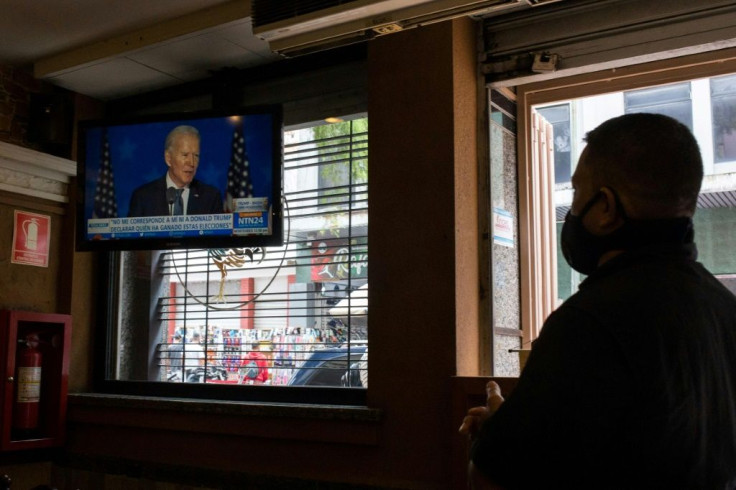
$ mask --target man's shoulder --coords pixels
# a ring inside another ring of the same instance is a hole
[[[563,330],[577,332],[593,327],[602,334],[606,331],[629,344],[632,339],[636,339],[646,345],[657,340],[658,332],[669,332],[676,336],[678,332],[695,331],[692,325],[713,326],[732,324],[736,311],[736,297],[700,264],[693,260],[639,263],[593,279],[567,300],[548,319],[550,324],[564,324]],[[718,322],[710,321],[716,318],[725,319]]]
[[[575,303],[581,303],[594,302],[598,304],[604,304],[608,302],[618,303],[622,297],[639,298],[651,298],[661,294],[667,295],[679,288],[697,287],[713,277],[695,261],[688,259],[676,259],[653,255],[637,257],[630,259],[622,256],[619,262],[611,264],[605,264],[581,283],[579,291],[569,298]]]
[[[717,292],[729,293],[723,284],[701,264],[693,259],[674,259],[665,257],[639,261],[605,276],[599,280],[592,281],[589,287],[581,288],[581,294],[592,296],[602,294],[615,297],[626,296],[645,299],[652,301],[660,298],[664,301],[668,300],[673,301],[679,298],[683,299],[687,305],[688,299],[697,296],[699,292],[707,291],[709,295]],[[674,308],[682,305],[678,303],[673,303]]]
[[[220,190],[216,187],[203,181],[198,179],[194,179],[190,185],[190,189],[196,189],[200,193],[220,193]]]
[[[133,193],[145,192],[153,190],[159,187],[165,187],[165,176],[163,176],[150,181],[143,184],[134,189]]]

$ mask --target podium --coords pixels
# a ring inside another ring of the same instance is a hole
[[[64,442],[69,368],[69,355],[71,343],[71,315],[52,314],[11,310],[0,310],[0,412],[0,451],[10,451],[61,446]]]

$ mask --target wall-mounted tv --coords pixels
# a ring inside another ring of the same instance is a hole
[[[76,250],[83,251],[278,246],[283,244],[283,219],[281,197],[283,170],[282,130],[283,116],[281,106],[257,106],[232,111],[185,113],[80,122],[79,129],[77,224]]]

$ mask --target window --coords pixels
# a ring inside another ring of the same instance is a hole
[[[713,174],[713,162],[736,159],[736,152],[729,158],[731,152],[727,118],[732,105],[736,105],[736,76],[730,75],[723,77],[693,80],[686,82],[570,100],[562,104],[540,107],[537,111],[543,114],[553,108],[568,106],[573,107],[572,126],[578,128],[582,135],[594,128],[604,120],[621,114],[621,99],[625,112],[654,112],[670,115],[691,127],[703,150],[710,148],[710,135],[713,134],[713,145],[721,147],[721,153],[702,151],[706,174]],[[733,199],[733,191],[728,183],[729,173],[707,176],[704,182],[696,220],[699,237],[700,258],[714,274],[734,272],[733,265],[725,258],[730,255],[719,254],[712,250],[715,244],[729,248],[735,243],[732,237],[732,209],[729,204]],[[557,262],[557,302],[563,301],[577,291],[578,286],[585,277],[570,268],[558,249]],[[564,218],[572,200],[572,193],[559,186],[555,191],[555,200],[558,244]],[[695,102],[712,107],[712,119],[702,111],[693,119],[693,109]],[[582,139],[572,143],[572,153],[577,161],[584,145]],[[594,113],[605,117],[585,117]],[[558,159],[556,151],[553,158]]]
[[[548,122],[552,124],[553,130],[554,156],[554,171],[556,184],[569,183],[571,179],[572,171],[572,161],[571,157],[572,147],[571,117],[570,112],[570,104],[560,104],[556,105],[537,108],[537,110]]]
[[[555,140],[558,134],[557,124],[563,110],[571,116],[564,126],[575,128],[582,136],[608,118],[631,112],[652,112],[670,115],[689,126],[698,140],[702,151],[706,176],[696,218],[699,236],[700,258],[714,274],[730,274],[735,270],[729,254],[719,254],[711,245],[736,243],[732,230],[734,193],[729,180],[736,169],[722,165],[715,167],[714,163],[736,160],[736,134],[730,136],[728,117],[733,108],[736,112],[736,76],[729,75],[715,78],[696,79],[686,82],[572,99],[560,103],[540,105],[534,109],[553,124]],[[568,267],[558,248],[556,274],[557,297],[554,303],[559,303],[573,294],[585,277]],[[563,221],[572,201],[572,191],[563,183],[557,182],[554,197],[558,244]],[[582,137],[570,141],[570,153],[562,156],[562,165],[566,167],[573,161],[578,159],[584,145]],[[554,151],[554,167],[557,172],[559,153]],[[710,147],[717,149],[711,154]]]
[[[691,64],[692,58],[648,64],[629,71],[607,70],[583,76],[559,80],[557,86],[548,82],[517,87],[519,106],[519,156],[520,194],[530,197],[527,202],[521,201],[527,210],[543,209],[545,203],[543,191],[534,191],[542,173],[537,159],[535,114],[569,104],[572,137],[571,154],[573,169],[583,147],[584,134],[609,118],[632,112],[651,112],[667,114],[690,126],[700,146],[705,172],[694,220],[700,262],[729,288],[735,287],[736,262],[729,251],[736,247],[736,188],[733,183],[736,172],[736,151],[731,151],[728,116],[736,105],[736,62],[719,60],[702,64]],[[530,291],[530,295],[521,297],[522,328],[526,339],[535,339],[543,319],[535,312],[552,301],[559,303],[574,293],[583,277],[570,269],[559,252],[548,251],[557,245],[563,218],[572,201],[572,190],[563,184],[557,184],[553,190],[558,239],[545,241],[531,240],[545,229],[545,215],[529,213],[530,219],[520,223],[521,291]],[[557,296],[551,297],[554,288],[535,289],[531,286],[544,280],[544,267],[534,262],[538,257],[551,263],[556,257],[555,280]],[[553,122],[554,115],[546,114]]]
[[[692,106],[690,94],[690,82],[642,89],[624,92],[625,113],[645,112],[662,114],[674,118],[693,130],[693,121]]]
[[[368,241],[368,186],[367,117],[357,116],[342,122],[289,129],[284,134],[284,154],[285,246],[265,248],[126,252],[115,255],[110,268],[116,287],[111,311],[116,311],[109,330],[110,353],[105,375],[107,387],[124,380],[144,387],[140,389],[157,393],[212,393],[225,397],[250,398],[241,394],[233,395],[237,385],[266,386],[272,393],[295,386],[318,385],[354,390],[367,387]],[[320,383],[309,383],[305,372],[319,373]],[[329,362],[311,362],[321,358]]]
[[[710,82],[712,117],[712,125],[714,160],[716,164],[736,160],[736,114],[736,75],[730,75],[711,79]]]

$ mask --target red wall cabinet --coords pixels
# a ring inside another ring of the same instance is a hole
[[[71,315],[53,314],[8,310],[0,310],[0,411],[0,450],[5,451],[60,446],[64,443],[71,335]]]

